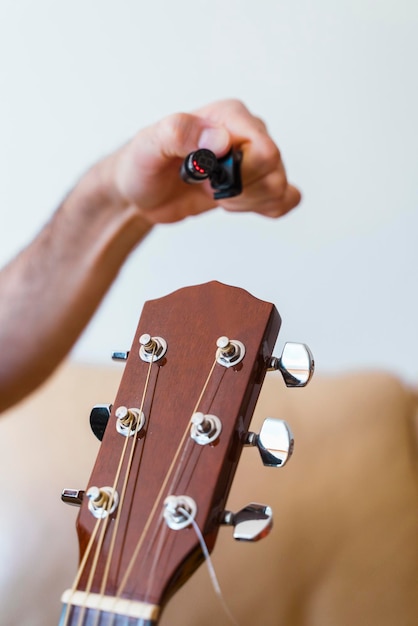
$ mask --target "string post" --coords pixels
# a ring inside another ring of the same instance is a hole
[[[164,500],[164,509],[163,516],[168,526],[173,530],[179,530],[185,528],[191,524],[195,517],[197,512],[197,506],[195,501],[191,497],[184,495],[177,496],[171,495]]]
[[[219,436],[222,430],[222,424],[219,418],[214,415],[206,415],[200,411],[193,414],[191,421],[191,438],[200,445],[206,445],[216,440]]]
[[[160,360],[166,353],[167,349],[167,342],[161,337],[154,336],[153,338],[149,333],[145,333],[140,336],[139,340],[140,346],[139,355],[141,359],[146,362],[152,362]]]
[[[236,365],[242,361],[245,355],[245,347],[243,343],[237,340],[231,340],[226,336],[220,336],[216,342],[217,348],[216,357],[216,361],[224,367],[231,367]]]
[[[116,424],[116,430],[124,436],[133,436],[142,430],[145,424],[145,415],[139,408],[128,408],[122,405],[116,409],[115,414],[117,419]]]
[[[114,512],[118,504],[119,501],[118,492],[111,487],[107,486],[100,488],[93,486],[87,490],[86,495],[89,500],[88,507],[93,516],[99,519],[104,519]]]

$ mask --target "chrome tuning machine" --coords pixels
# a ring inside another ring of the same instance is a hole
[[[307,345],[301,343],[287,342],[284,347],[280,358],[275,357],[271,357],[268,368],[271,371],[279,370],[283,377],[285,383],[287,387],[303,387],[307,385],[311,378],[314,372],[314,359],[312,354]]]
[[[269,467],[283,467],[292,455],[294,447],[294,440],[293,435],[287,423],[283,420],[271,418],[265,418],[259,434],[252,432],[247,433],[245,443],[246,446],[254,446],[258,448],[263,464]]]
[[[61,500],[65,503],[74,506],[81,506],[85,493],[85,491],[83,490],[64,488],[61,493]]]
[[[265,537],[271,530],[273,522],[273,516],[272,509],[267,505],[251,503],[236,513],[225,511],[221,523],[225,525],[234,526],[233,538],[239,541],[256,541]]]

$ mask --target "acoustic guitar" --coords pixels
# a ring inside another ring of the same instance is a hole
[[[167,601],[192,574],[214,547],[219,527],[224,524],[234,527],[234,537],[239,540],[256,540],[267,534],[272,524],[272,511],[265,505],[254,502],[235,514],[224,509],[242,449],[246,445],[256,445],[266,466],[282,467],[293,451],[293,437],[286,422],[267,418],[259,434],[249,432],[249,425],[266,372],[270,369],[280,369],[288,386],[305,386],[313,373],[313,358],[304,344],[286,344],[281,358],[271,357],[282,321],[274,305],[257,299],[244,290],[214,282],[205,284],[184,289],[145,304],[130,352],[113,355],[127,361],[114,404],[94,407],[91,416],[92,429],[102,442],[87,488],[82,491],[67,489],[63,490],[63,500],[80,505],[77,527],[81,560],[73,586],[64,593],[60,626],[152,626],[157,624]]]

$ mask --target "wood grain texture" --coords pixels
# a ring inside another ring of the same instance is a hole
[[[137,442],[117,538],[106,593],[114,596],[131,561],[132,555],[152,510],[155,500],[159,500],[157,510],[121,596],[163,606],[173,592],[190,576],[202,559],[199,542],[192,527],[176,532],[167,527],[161,516],[166,490],[159,499],[160,490],[194,410],[217,415],[222,421],[222,433],[214,445],[200,446],[187,437],[176,467],[168,482],[169,493],[188,495],[194,499],[198,508],[196,520],[203,533],[209,549],[213,548],[225,503],[234,475],[248,427],[280,327],[280,316],[273,305],[259,300],[242,290],[214,282],[177,291],[167,297],[145,303],[114,406],[140,407],[149,365],[138,358],[139,338],[143,333],[162,337],[167,341],[168,351],[162,362],[152,364],[149,385],[144,405],[144,412],[147,418],[146,433]],[[112,413],[89,484],[99,486],[112,485],[124,440],[116,431]],[[229,369],[216,364],[199,406],[195,407],[215,359],[217,339],[223,335],[241,341],[246,347],[245,359],[237,366]],[[77,523],[81,555],[83,554],[96,521],[83,503]],[[106,556],[114,523],[114,518],[109,523],[91,591],[99,591]],[[78,586],[85,590],[91,558]]]

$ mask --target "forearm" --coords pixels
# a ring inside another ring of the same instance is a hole
[[[300,197],[298,190],[288,183],[279,150],[268,134],[265,125],[238,101],[227,100],[207,106],[192,114],[177,113],[141,131],[127,144],[91,169],[68,196],[47,225],[32,243],[0,273],[0,411],[22,398],[43,381],[66,355],[88,322],[130,251],[146,234],[153,224],[172,222],[210,210],[216,206],[210,185],[186,185],[178,175],[185,156],[197,148],[206,148],[221,157],[234,145],[243,152],[243,194],[223,201],[224,208],[231,211],[256,211],[263,215],[277,217],[286,213],[299,203]]]
[[[150,227],[134,206],[129,206],[119,197],[113,195],[112,187],[107,184],[108,163],[104,161],[90,170],[68,196],[35,240],[0,273],[1,306],[0,311],[0,411],[18,401],[42,382],[50,374],[69,351],[88,322],[132,249],[146,234]]]

